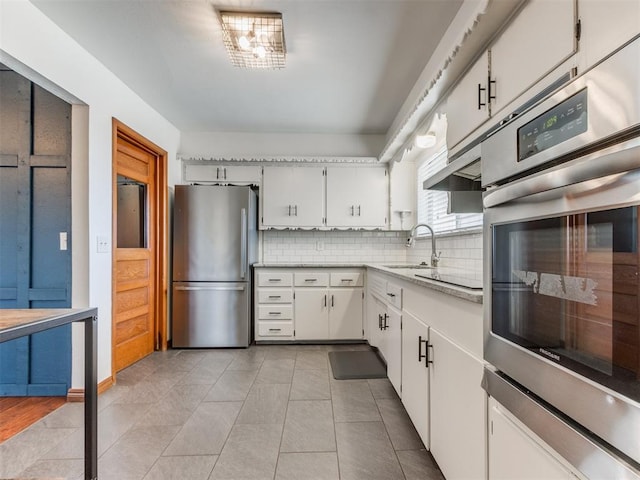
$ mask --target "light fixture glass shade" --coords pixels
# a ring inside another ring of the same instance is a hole
[[[219,11],[222,27],[224,43],[233,65],[238,67],[251,68],[281,69],[285,67],[286,50],[284,36],[282,14],[269,12],[241,12]]]
[[[434,132],[428,132],[427,134],[421,135],[417,135],[414,141],[415,145],[419,148],[427,148],[434,147],[437,142],[437,138]]]

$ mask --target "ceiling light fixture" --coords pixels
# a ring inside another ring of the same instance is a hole
[[[242,12],[220,11],[219,14],[222,26],[224,43],[233,65],[238,67],[247,68],[280,69],[285,67],[286,52],[282,14],[270,12]]]
[[[421,135],[417,135],[415,138],[415,145],[419,148],[429,148],[434,146],[437,142],[437,138],[435,132],[428,132],[427,134]]]

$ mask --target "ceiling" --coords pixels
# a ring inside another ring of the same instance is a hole
[[[30,0],[42,11],[162,115],[182,131],[207,132],[320,133],[337,134],[386,134],[441,38],[462,4],[462,0],[233,0],[219,4],[208,0]],[[221,29],[214,8],[282,12],[287,50],[286,68],[282,70],[251,70],[232,67],[223,45]]]

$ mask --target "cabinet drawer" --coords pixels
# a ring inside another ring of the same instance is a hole
[[[257,276],[258,278],[258,286],[292,286],[292,272],[258,272]]]
[[[259,320],[278,319],[293,319],[293,310],[292,305],[275,305],[258,305],[258,316]]]
[[[330,274],[330,286],[335,287],[358,287],[363,286],[363,274],[360,272],[334,272]]]
[[[296,272],[294,275],[294,284],[296,287],[301,286],[328,286],[329,280],[329,274],[326,272]]]
[[[264,290],[262,289],[258,291],[258,303],[263,304],[270,303],[268,304],[291,303],[293,300],[293,295],[292,290],[288,289],[268,289]]]
[[[386,280],[383,278],[378,276],[368,275],[368,288],[371,294],[386,302],[388,298],[386,294],[387,284]]]
[[[293,322],[260,322],[258,325],[258,335],[262,337],[289,337],[293,336]]]
[[[402,307],[402,288],[395,284],[387,283],[386,290],[386,296],[388,304],[392,305],[401,311]]]

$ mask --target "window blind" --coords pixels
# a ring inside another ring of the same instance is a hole
[[[446,146],[432,156],[427,158],[419,165],[417,173],[417,202],[417,222],[426,223],[432,227],[436,233],[451,232],[476,229],[482,228],[482,214],[475,213],[471,214],[447,214],[448,201],[448,192],[429,190],[424,190],[422,185],[424,180],[446,166],[448,153]]]

